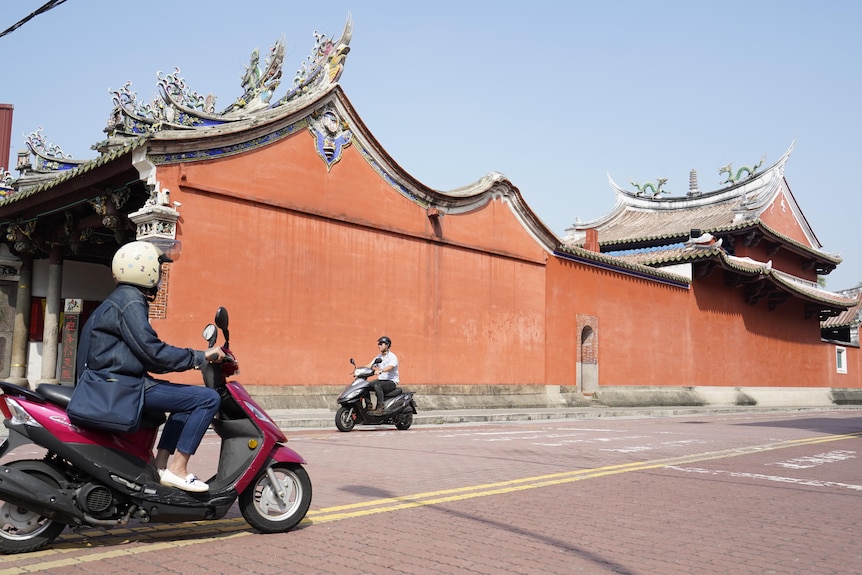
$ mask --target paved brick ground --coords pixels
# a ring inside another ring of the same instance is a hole
[[[222,521],[196,524],[134,526],[123,530],[65,533],[50,549],[25,556],[0,557],[0,575],[37,572],[64,575],[98,573],[402,574],[701,574],[862,574],[858,527],[862,512],[862,413],[848,409],[810,413],[695,414],[679,417],[418,426],[404,433],[388,428],[361,428],[347,434],[315,428],[291,433],[291,446],[306,457],[316,493],[307,522],[290,533],[264,536],[250,531],[235,509]],[[193,461],[201,471],[216,464],[217,439],[209,436]]]

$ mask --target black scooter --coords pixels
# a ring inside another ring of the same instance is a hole
[[[335,417],[336,428],[343,432],[350,432],[356,424],[371,425],[394,424],[398,430],[408,430],[412,424],[413,416],[417,411],[412,392],[406,392],[399,387],[385,394],[384,401],[384,410],[382,414],[376,415],[369,413],[371,409],[371,395],[374,391],[372,385],[367,379],[375,374],[373,369],[368,367],[357,367],[352,357],[349,362],[354,366],[354,381],[342,392],[337,401],[340,406]],[[379,357],[374,363],[380,363]]]

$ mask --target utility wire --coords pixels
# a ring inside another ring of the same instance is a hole
[[[24,24],[36,16],[44,13],[65,2],[67,0],[49,0],[48,2],[38,9],[21,20],[2,32],[0,32],[0,38],[10,33],[19,28]]]

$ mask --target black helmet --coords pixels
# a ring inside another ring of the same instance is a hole
[[[378,340],[378,345],[382,343],[384,343],[391,347],[391,339],[387,336],[381,336]]]

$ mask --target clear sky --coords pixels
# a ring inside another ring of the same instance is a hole
[[[217,96],[216,109],[222,110],[241,94],[240,79],[255,47],[263,54],[279,38],[286,40],[285,79],[274,98],[279,98],[313,47],[315,30],[337,39],[350,13],[355,26],[341,86],[367,126],[396,162],[426,185],[444,191],[466,185],[493,171],[502,172],[517,186],[534,212],[561,238],[577,218],[587,222],[611,211],[615,198],[607,176],[623,187],[668,178],[664,188],[677,197],[688,192],[689,170],[696,169],[702,192],[722,188],[718,168],[732,162],[735,169],[766,157],[765,166],[775,162],[796,141],[784,175],[825,251],[845,260],[827,279],[827,289],[840,290],[862,283],[862,202],[856,170],[862,156],[862,3],[789,0],[700,2],[688,0],[518,1],[292,1],[244,2],[216,0],[68,0],[0,39],[4,78],[0,86],[0,102],[14,104],[12,155],[24,145],[25,135],[41,127],[46,140],[76,158],[95,158],[91,146],[102,139],[112,104],[109,92],[130,81],[141,102],[156,96],[156,74],[179,68],[191,90]],[[46,0],[4,1],[0,31],[42,6]]]

